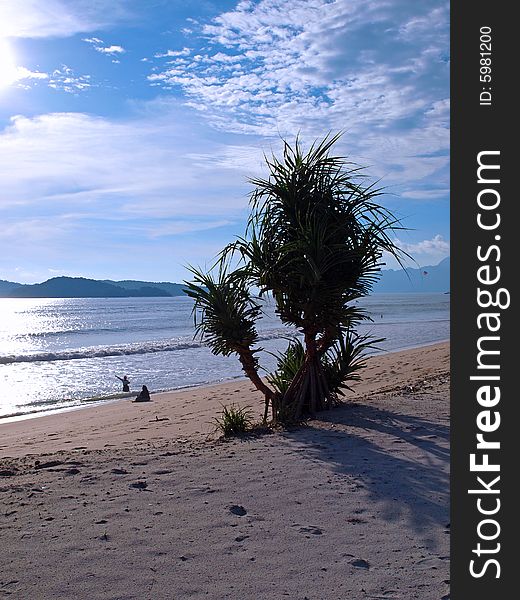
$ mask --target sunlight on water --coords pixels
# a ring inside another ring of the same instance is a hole
[[[221,381],[243,376],[238,360],[234,357],[213,356],[207,347],[194,337],[193,319],[191,315],[192,301],[186,297],[169,298],[49,299],[0,299],[0,417],[41,412],[124,396],[120,381],[115,377],[127,374],[131,382],[131,392],[136,393],[144,383],[153,391],[166,390]],[[358,327],[360,332],[388,338],[380,347],[390,351],[449,339],[449,296],[440,294],[388,294],[366,298],[362,302],[372,320]],[[286,337],[294,335],[296,331],[283,327],[276,317],[272,306],[266,306],[266,315],[258,325],[260,345],[270,352],[281,352],[287,345]],[[275,367],[275,358],[267,353],[261,353],[261,363],[268,371]]]
[[[69,301],[62,299],[2,299],[0,301],[0,346],[2,355],[26,353],[39,350],[49,345],[44,335],[61,332],[68,321],[67,317],[63,313],[63,307]]]

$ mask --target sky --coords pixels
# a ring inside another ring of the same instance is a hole
[[[252,177],[266,175],[264,156],[279,152],[282,139],[293,140],[297,134],[306,145],[330,132],[343,132],[335,152],[366,168],[365,175],[386,190],[381,202],[399,217],[407,230],[398,232],[397,243],[421,266],[434,265],[449,255],[449,2],[424,0],[214,0],[0,0],[0,279],[32,284],[59,275],[156,281],[181,281],[188,277],[186,265],[208,266],[223,246],[245,231]],[[385,268],[398,268],[390,257]]]

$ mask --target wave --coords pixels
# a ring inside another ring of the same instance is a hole
[[[191,343],[185,342],[147,342],[147,343],[116,346],[85,348],[53,352],[46,352],[18,355],[9,355],[0,357],[0,364],[6,364],[26,362],[42,362],[63,361],[96,358],[130,355],[147,354],[149,353],[182,350],[201,347],[205,344],[195,342]]]
[[[49,362],[111,357],[119,356],[149,354],[151,353],[179,351],[207,347],[206,343],[194,341],[178,340],[164,340],[113,346],[101,346],[75,349],[52,352],[43,352],[27,354],[0,356],[0,365],[5,365],[15,363]],[[291,333],[284,329],[261,333],[257,340],[262,341],[290,337]]]
[[[121,331],[123,329],[111,328],[93,328],[91,329],[67,329],[52,331],[29,332],[25,333],[20,333],[15,337],[24,338],[42,338],[57,337],[67,335],[97,334],[100,333],[113,333]],[[127,331],[126,327],[125,331]]]
[[[39,410],[44,410],[44,407],[48,406],[53,408],[73,406],[91,402],[100,402],[110,400],[114,400],[134,397],[138,392],[118,392],[116,393],[104,394],[95,396],[91,396],[83,398],[48,399],[31,401],[21,405],[17,405],[16,408],[33,407]]]
[[[410,325],[412,326],[429,324],[446,323],[450,322],[450,318],[434,318],[411,320],[394,320],[392,321],[382,320],[378,319],[373,319],[369,321],[365,321],[360,324],[360,326],[367,326],[371,327],[376,326],[397,325],[401,326],[406,325]]]
[[[78,399],[66,399],[58,400],[56,399],[35,401],[16,406],[17,411],[4,414],[0,414],[0,421],[10,419],[43,415],[52,412],[60,412],[66,410],[74,409],[98,403],[101,404],[108,401],[113,401],[135,397],[136,393],[121,393],[117,394],[109,394]]]

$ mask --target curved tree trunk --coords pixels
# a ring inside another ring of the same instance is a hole
[[[270,387],[265,384],[258,373],[256,360],[253,353],[250,348],[241,348],[236,350],[244,372],[258,390],[264,394],[265,403],[264,418],[264,422],[266,422],[270,404],[273,409],[273,417],[275,412],[275,407],[277,403],[277,395]]]

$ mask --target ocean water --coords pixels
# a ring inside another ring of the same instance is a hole
[[[208,347],[195,338],[192,314],[192,301],[186,297],[166,298],[52,299],[0,299],[0,419],[24,418],[75,407],[127,397],[117,376],[128,375],[132,397],[145,385],[152,391],[163,391],[229,380],[243,376],[237,357],[219,357],[212,355]],[[381,351],[394,351],[449,339],[449,294],[409,294],[376,294],[359,301],[374,321],[359,326],[359,332],[387,338],[380,346]],[[269,371],[275,366],[275,358],[270,354],[282,351],[287,346],[287,337],[294,336],[297,332],[282,325],[275,315],[272,304],[266,303],[264,316],[259,324],[260,345],[266,350],[260,356],[262,365]]]

